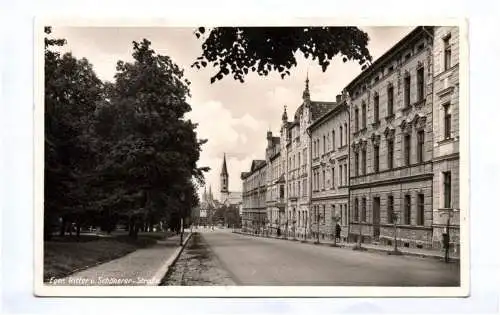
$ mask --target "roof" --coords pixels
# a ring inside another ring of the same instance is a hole
[[[309,128],[311,129],[315,129],[315,127],[319,126],[319,125],[326,117],[330,117],[332,114],[336,113],[344,107],[344,106],[341,105],[346,105],[346,104],[345,100],[342,100],[341,102],[332,107],[315,120],[313,122],[310,126]]]
[[[415,37],[422,32],[429,31],[427,32],[432,32],[432,27],[426,26],[419,26],[414,29],[407,35],[399,41],[393,46],[385,53],[371,64],[368,68],[363,71],[348,84],[346,88],[348,90],[352,89],[357,83],[372,72],[378,69],[395,53],[405,46],[406,43],[411,39]]]
[[[311,107],[312,121],[314,121],[320,117],[331,109],[336,105],[336,102],[313,101],[312,101],[311,102]]]

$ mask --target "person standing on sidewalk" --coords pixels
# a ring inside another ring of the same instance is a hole
[[[339,241],[341,240],[341,225],[340,227],[339,223],[336,224],[335,235],[335,239]]]

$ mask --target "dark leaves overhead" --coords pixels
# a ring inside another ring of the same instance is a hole
[[[290,68],[297,66],[296,53],[300,51],[306,57],[316,61],[323,71],[327,70],[334,56],[341,55],[344,62],[351,60],[357,61],[363,67],[373,60],[367,48],[369,38],[366,33],[355,27],[223,27],[206,30],[203,26],[195,30],[196,37],[203,40],[202,49],[202,54],[191,66],[199,69],[211,65],[218,70],[211,79],[212,83],[226,76],[231,74],[235,80],[243,82],[246,75],[250,72],[256,72],[262,76],[267,76],[271,71],[278,72],[282,78],[290,75]]]

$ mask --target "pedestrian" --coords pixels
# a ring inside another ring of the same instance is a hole
[[[336,225],[335,238],[339,240],[340,242],[341,238],[341,227],[338,222]]]

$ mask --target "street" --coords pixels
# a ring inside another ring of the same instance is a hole
[[[446,264],[438,260],[405,256],[391,256],[378,253],[359,252],[344,248],[337,248],[273,239],[262,238],[231,233],[231,230],[217,230],[213,231],[201,231],[202,236],[216,257],[222,268],[226,270],[237,285],[289,285],[296,286],[300,285],[331,286],[460,286],[460,267],[459,263]]]

